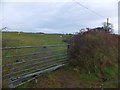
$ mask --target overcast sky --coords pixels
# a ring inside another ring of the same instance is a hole
[[[2,23],[0,27],[7,27],[12,30],[31,32],[38,32],[57,33],[73,33],[78,31],[81,29],[89,27],[90,28],[91,28],[103,25],[101,24],[106,21],[106,18],[109,18],[111,23],[113,23],[115,31],[113,32],[117,33],[118,27],[118,1],[120,0],[2,0],[2,3],[0,3],[0,23]],[[86,9],[78,4],[77,2],[78,2],[86,7],[90,9],[91,10]],[[96,13],[91,12],[90,10],[96,11],[94,12]]]

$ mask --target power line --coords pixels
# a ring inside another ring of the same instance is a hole
[[[104,16],[90,9],[84,5],[79,2],[78,2],[74,0],[72,1],[77,2],[75,3],[86,9],[99,16],[99,17],[106,18]]]

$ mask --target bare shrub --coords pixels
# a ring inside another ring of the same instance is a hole
[[[86,31],[88,32],[80,33],[79,33],[75,35],[69,39],[69,44],[71,44],[70,46],[69,53],[70,51],[71,64],[76,66],[76,65],[83,69],[87,70],[85,71],[94,72],[99,72],[103,74],[102,68],[107,65],[113,65],[117,63],[118,59],[118,37],[119,36],[108,33],[104,32],[90,31]]]

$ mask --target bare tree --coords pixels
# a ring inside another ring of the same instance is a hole
[[[112,33],[113,31],[113,24],[111,23],[103,22],[103,29],[107,32],[108,32]]]
[[[4,27],[0,29],[1,31],[5,31],[9,28],[6,27]]]

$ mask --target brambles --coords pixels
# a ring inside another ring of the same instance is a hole
[[[117,65],[118,57],[118,36],[116,35],[111,34],[106,32],[92,31],[91,32],[90,30],[85,32],[79,33],[75,35],[69,39],[69,44],[71,44],[70,48],[69,52],[70,50],[71,63],[72,65],[76,66],[76,65],[80,67],[80,69],[84,69],[86,71],[90,73],[97,73],[101,74],[97,76],[101,76],[105,77],[106,76],[103,70],[103,68],[107,66],[108,65],[113,66]]]

